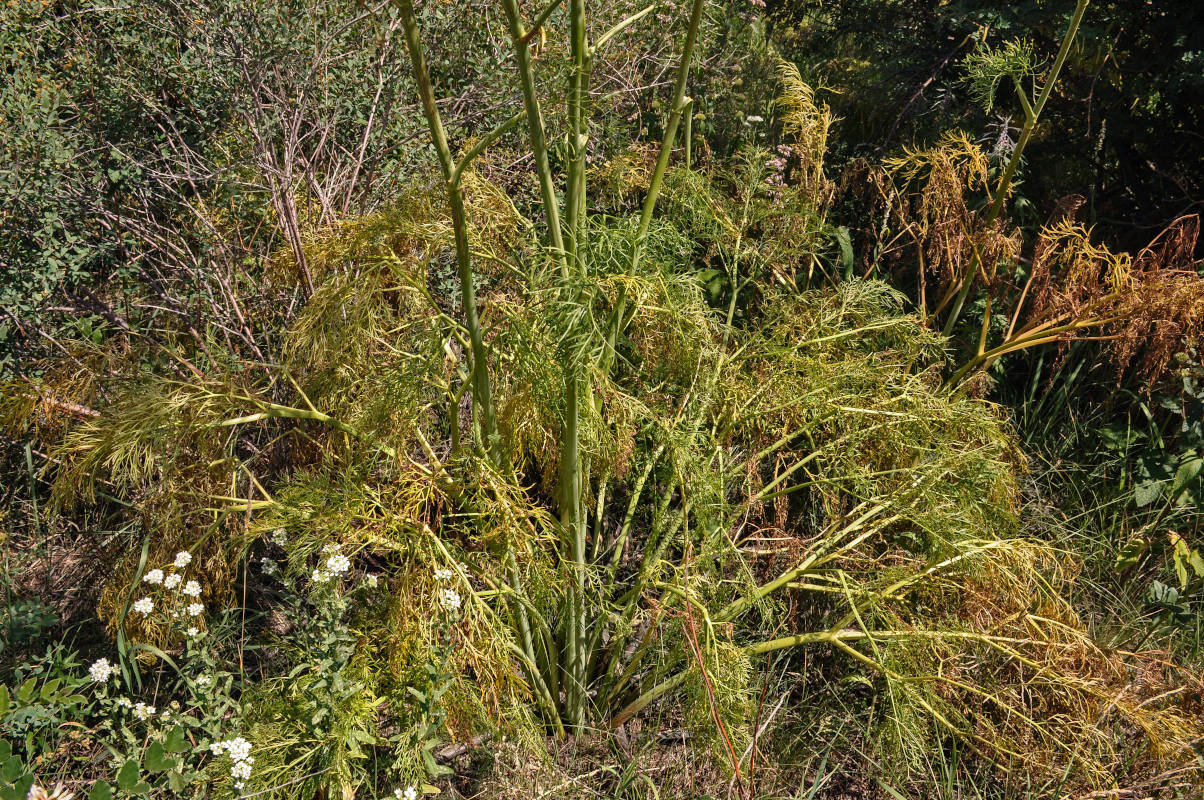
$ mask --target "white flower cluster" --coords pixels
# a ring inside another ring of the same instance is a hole
[[[278,566],[275,561],[265,556],[261,560],[261,569],[265,575],[272,576],[277,572]]]
[[[394,790],[393,794],[396,800],[417,800],[418,796],[418,792],[415,786],[412,785],[405,787],[404,791],[399,787]]]
[[[156,713],[156,708],[152,705],[148,705],[140,701],[134,705],[133,712],[136,717],[141,720],[146,720],[155,715]]]
[[[448,611],[455,611],[459,609],[461,605],[462,599],[458,592],[453,589],[447,588],[442,591],[440,595],[440,602]]]
[[[311,575],[311,581],[316,584],[323,584],[348,572],[352,566],[349,558],[340,552],[341,545],[333,543],[325,545],[322,552],[327,555],[326,563],[322,568],[314,569]]]
[[[184,597],[196,600],[202,595],[202,585],[196,580],[186,580],[183,573],[195,559],[187,549],[177,552],[171,565],[173,571],[165,573],[163,569],[156,568],[148,571],[143,575],[142,582],[157,586],[161,585],[168,590],[178,590]],[[169,598],[164,602],[175,619],[183,618],[185,611],[189,617],[199,617],[205,610],[204,605],[199,602],[192,602],[182,609],[178,606],[172,611],[173,600]],[[132,611],[145,616],[152,614],[156,608],[156,600],[149,595],[139,599],[132,604]],[[200,632],[198,626],[190,625],[186,630],[186,636],[196,637]]]
[[[278,546],[282,547],[286,546],[288,539],[286,531],[282,528],[280,528],[273,531],[271,535],[271,541]]]
[[[234,787],[240,791],[245,787],[245,782],[251,775],[254,757],[250,755],[251,745],[245,738],[240,736],[230,740],[214,742],[209,747],[211,753],[220,756],[223,752],[229,756],[232,762],[230,775],[235,779]]]
[[[100,658],[89,667],[89,674],[92,680],[96,682],[105,682],[117,672],[117,668],[108,661],[107,658]]]
[[[450,611],[456,611],[461,607],[462,599],[461,595],[455,590],[451,588],[445,588],[439,594],[439,602],[446,609]],[[435,579],[440,582],[446,582],[451,580],[456,576],[452,570],[444,568],[440,568],[435,570],[433,574]]]

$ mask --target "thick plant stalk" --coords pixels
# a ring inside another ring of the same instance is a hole
[[[561,442],[561,523],[566,535],[567,557],[572,573],[568,621],[564,652],[566,675],[564,683],[568,723],[575,732],[584,727],[587,672],[585,617],[586,527],[582,514],[583,501],[582,494],[586,488],[580,456],[579,427],[582,396],[582,378],[571,333],[569,345],[565,350],[564,372],[566,405]],[[568,99],[570,150],[565,203],[569,270],[571,275],[579,278],[584,275],[583,252],[585,201],[585,160],[586,138],[584,121],[588,65],[584,0],[570,0],[570,27],[572,66]],[[563,288],[562,297],[569,298],[574,281],[569,280]]]
[[[437,152],[444,179],[454,234],[458,276],[464,315],[472,349],[472,387],[474,402],[480,411],[486,450],[496,462],[499,458],[496,409],[493,402],[486,350],[479,321],[473,278],[462,189],[458,179],[460,171],[453,159],[432,88],[411,0],[400,0],[399,5],[415,82],[419,90],[432,140]]]
[[[1010,190],[1023,153],[1034,131],[1044,107],[1062,69],[1085,13],[1089,0],[1077,0],[1076,8],[1061,42],[1060,48],[1045,84],[1035,102],[1030,105],[1021,86],[1016,87],[1025,112],[1025,123],[996,189],[992,201],[984,218],[984,228],[989,228],[998,218],[1003,208],[1003,203]],[[955,326],[974,283],[974,275],[981,265],[976,247],[974,258],[963,279],[964,283],[957,295],[943,330],[944,335],[949,336]]]
[[[529,48],[530,35],[539,29],[548,14],[559,5],[559,0],[550,4],[535,22],[530,30],[524,29],[517,0],[502,0],[514,48],[517,68],[527,120],[528,134],[535,162],[537,178],[540,186],[541,198],[548,224],[548,241],[557,258],[563,277],[567,278],[567,261],[561,226],[559,208],[554,187],[554,181],[549,162],[545,133],[539,101],[536,93],[532,61]]]

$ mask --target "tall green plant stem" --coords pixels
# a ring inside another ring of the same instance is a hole
[[[443,175],[453,228],[462,306],[472,350],[472,387],[474,402],[480,411],[486,450],[496,463],[500,458],[497,429],[497,416],[492,396],[487,353],[484,343],[478,315],[467,230],[467,220],[459,177],[463,169],[454,162],[434,96],[411,0],[399,0],[400,11],[412,67],[413,77],[418,88],[433,143],[436,149]]]
[[[693,55],[701,20],[704,0],[694,0],[689,23],[674,86],[674,92],[664,136],[661,143],[656,164],[649,183],[648,192],[641,210],[640,220],[632,250],[632,257],[629,273],[634,275],[640,264],[652,217],[668,165],[682,116],[692,103],[685,95]],[[621,287],[608,324],[606,345],[601,357],[601,365],[607,369],[612,365],[619,334],[625,319],[627,308],[626,287]]]
[[[558,261],[563,277],[568,278],[568,267],[553,177],[549,163],[545,132],[540,105],[536,91],[532,61],[530,53],[530,36],[541,27],[547,16],[560,4],[560,0],[550,4],[535,22],[530,30],[524,28],[517,0],[502,0],[515,53],[516,64],[527,120],[528,136],[534,157],[537,178],[540,186],[541,199],[548,225],[548,242]]]
[[[984,228],[988,228],[998,219],[1018,168],[1023,153],[1033,133],[1070,50],[1090,0],[1078,0],[1072,17],[1065,33],[1050,73],[1036,101],[1030,105],[1025,97],[1023,87],[1016,83],[1025,113],[1025,123],[996,189],[991,203],[984,218]],[[957,295],[943,330],[944,335],[949,336],[955,326],[974,283],[974,277],[980,267],[981,259],[975,247],[975,255],[969,268],[963,277],[963,284]]]
[[[580,457],[579,429],[583,387],[576,343],[580,331],[570,329],[563,363],[566,405],[561,441],[561,523],[566,534],[567,556],[572,572],[568,623],[564,649],[566,708],[569,726],[579,732],[585,723],[587,673],[585,615],[586,528],[582,513],[586,482]],[[565,196],[566,241],[568,248],[569,279],[564,282],[561,295],[566,303],[582,303],[581,290],[573,291],[574,285],[582,287],[584,274],[585,160],[586,149],[585,110],[588,75],[588,56],[584,0],[570,0],[570,31],[572,64],[568,100],[569,132],[569,156]],[[570,307],[569,316],[575,329],[577,316]]]

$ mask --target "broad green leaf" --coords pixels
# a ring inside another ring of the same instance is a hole
[[[7,782],[15,782],[22,774],[24,770],[24,765],[22,759],[17,756],[9,756],[0,767],[0,776]]]
[[[18,779],[14,784],[14,788],[18,796],[23,799],[27,798],[35,781],[35,776],[32,774],[25,774]]]
[[[117,776],[117,784],[119,788],[128,791],[133,791],[139,781],[139,768],[138,763],[134,760],[128,760],[119,770]]]
[[[1169,495],[1179,504],[1183,505],[1188,501],[1187,492],[1189,485],[1199,477],[1204,468],[1204,458],[1197,456],[1183,460],[1176,472]]]
[[[43,685],[40,694],[43,701],[51,701],[61,682],[61,678],[55,678]]]
[[[1137,506],[1142,507],[1148,506],[1160,497],[1162,493],[1163,481],[1147,481],[1137,485],[1134,490],[1134,500]]]
[[[108,783],[104,781],[98,781],[93,787],[88,796],[88,800],[111,800],[112,796],[112,789]]]
[[[2,717],[8,713],[11,705],[11,700],[9,691],[6,685],[0,684],[0,717]]]
[[[144,766],[152,772],[164,772],[177,766],[177,760],[173,758],[168,758],[165,753],[163,744],[159,742],[153,742],[147,750],[143,760]]]
[[[18,700],[23,704],[27,704],[32,701],[36,693],[37,685],[36,678],[30,678],[21,686],[17,693]]]
[[[1147,543],[1143,538],[1138,538],[1130,541],[1123,546],[1117,555],[1114,567],[1118,571],[1124,571],[1137,565],[1147,548]]]
[[[184,752],[189,748],[185,736],[185,732],[182,726],[176,725],[171,729],[166,738],[165,747],[168,752],[176,753],[180,753]]]

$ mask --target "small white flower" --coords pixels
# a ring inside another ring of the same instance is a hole
[[[264,574],[270,576],[274,575],[276,573],[278,566],[275,561],[267,557],[263,557],[261,560],[261,568]]]
[[[144,615],[148,615],[153,611],[154,607],[153,600],[149,597],[143,597],[137,601],[132,606],[133,610]]]
[[[338,552],[341,548],[341,544],[337,543],[331,543],[323,546],[323,552],[328,554]]]
[[[365,584],[370,588],[377,588],[379,581],[379,576],[372,573],[370,573],[365,576]]]
[[[251,746],[249,742],[244,738],[240,736],[223,743],[232,760],[237,761],[244,761],[249,757]]]
[[[160,715],[162,720],[167,721],[171,719],[172,713],[170,709],[165,709]]]
[[[764,117],[757,115],[749,115],[745,117],[747,123],[759,123],[764,121]]]
[[[182,590],[183,594],[190,597],[199,597],[202,591],[199,583],[193,579],[187,582]]]
[[[134,707],[134,715],[141,720],[146,720],[155,714],[156,710],[154,706],[148,705],[142,702],[137,702]]]
[[[105,658],[100,658],[89,667],[89,674],[92,680],[96,682],[105,682],[118,670]]]
[[[143,576],[143,581],[152,584],[161,584],[164,579],[164,572],[160,569],[152,569]]]
[[[394,789],[393,796],[398,800],[402,800],[403,794],[402,789],[399,787]]]
[[[207,675],[201,675],[196,678],[196,684],[201,687],[209,686],[212,682],[212,678]],[[211,747],[216,746],[216,742],[215,745],[211,745]]]
[[[250,777],[252,769],[251,764],[245,761],[240,761],[234,763],[231,769],[231,776],[238,779],[246,779]]]
[[[241,792],[245,786],[245,783],[241,781],[236,781],[233,785],[236,790]]]
[[[187,567],[192,562],[193,557],[189,551],[184,550],[177,553],[173,563],[176,568],[183,569]]]
[[[204,606],[199,603],[192,603],[187,606],[187,613],[192,617],[199,616],[204,610]]]
[[[271,535],[271,541],[278,546],[283,547],[287,544],[288,539],[286,531],[282,528],[280,528],[273,531]]]
[[[453,570],[443,568],[439,568],[434,571],[434,578],[438,581],[443,582],[451,580],[454,576]]]
[[[190,626],[186,631],[186,635],[191,638],[196,637],[199,633],[199,629],[194,626]]]
[[[121,697],[117,698],[115,702],[118,707],[123,708],[131,708],[133,704],[128,697]]]
[[[168,589],[174,589],[181,585],[183,578],[179,573],[169,573],[164,580],[164,586]]]
[[[418,793],[415,787],[411,785],[412,786],[408,786],[403,794],[404,800],[417,800]]]
[[[322,584],[329,580],[332,576],[323,570],[315,569],[311,575],[311,581],[316,584]]]
[[[335,554],[328,559],[326,565],[326,571],[334,575],[341,575],[347,572],[350,568],[350,562],[348,558],[341,554]]]
[[[215,741],[208,746],[211,753],[216,756],[220,756],[222,753],[225,746],[225,742],[219,741]]]
[[[441,594],[440,599],[441,604],[447,609],[452,611],[460,609],[462,599],[458,592],[451,588],[443,590]]]

